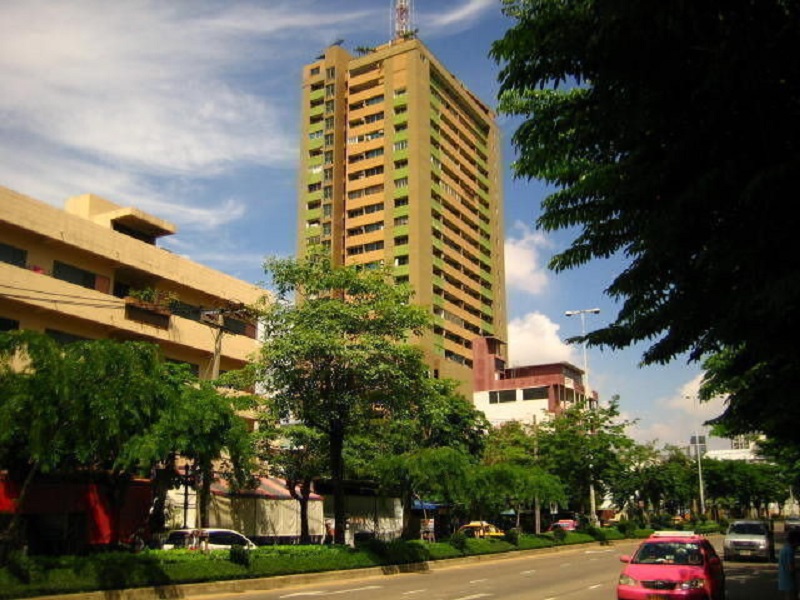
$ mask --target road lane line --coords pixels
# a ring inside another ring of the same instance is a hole
[[[456,600],[478,600],[476,599],[487,597],[492,595],[493,594],[486,593],[482,593],[480,594],[476,594],[468,596],[464,596],[459,598],[453,599]]]
[[[484,578],[482,579],[478,579],[472,580],[468,583],[473,584],[480,583],[488,581],[488,578]]]
[[[347,589],[328,592],[330,595],[339,594],[344,594],[362,591],[366,591],[371,590],[380,589],[384,586],[366,586],[364,587]]]
[[[591,589],[596,589],[602,587],[603,584],[596,584],[589,586],[588,589],[593,590]]]
[[[403,595],[411,595],[421,593],[423,593],[427,591],[427,589],[421,589],[417,590],[412,590],[405,592],[403,592]]]
[[[536,570],[527,570],[520,573],[522,575],[532,575],[536,573]]]
[[[279,596],[279,598],[289,598],[301,596],[313,596],[320,595],[324,593],[324,592],[320,590],[316,591],[298,592]]]

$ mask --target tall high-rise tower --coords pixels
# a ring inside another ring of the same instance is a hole
[[[414,35],[405,13],[398,12],[394,41],[377,48],[361,48],[357,57],[335,44],[303,71],[301,160],[299,190],[299,255],[312,245],[323,244],[337,264],[358,264],[367,268],[392,265],[397,282],[409,282],[415,291],[414,302],[430,307],[435,320],[433,331],[420,340],[433,374],[461,381],[461,391],[472,398],[472,339],[487,335],[507,340],[499,131],[492,111],[447,70]]]

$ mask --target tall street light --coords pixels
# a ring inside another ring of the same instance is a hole
[[[700,443],[701,439],[699,435],[696,427],[695,427],[694,440],[694,445],[695,449],[698,473],[699,495],[699,500],[700,514],[704,516],[705,512],[704,484],[702,470],[701,445]],[[684,398],[693,401],[693,407],[697,412],[698,401],[696,397],[690,396],[685,396]],[[696,424],[699,416],[695,413],[695,426]]]
[[[592,308],[590,309],[570,310],[565,312],[565,316],[569,317],[579,315],[581,319],[581,332],[584,339],[582,344],[583,356],[584,384],[584,394],[589,400],[589,408],[593,409],[595,404],[589,383],[589,374],[587,354],[587,347],[585,339],[586,333],[585,314],[599,314],[600,308]],[[590,503],[590,521],[593,526],[597,525],[598,520],[597,516],[595,490],[594,486],[592,469],[594,465],[590,465],[589,497]]]

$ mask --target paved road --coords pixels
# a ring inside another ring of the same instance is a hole
[[[450,566],[434,566],[427,571],[388,576],[367,577],[355,580],[335,580],[268,591],[255,591],[199,596],[208,600],[290,600],[318,599],[389,600],[614,600],[616,582],[621,566],[618,555],[631,552],[637,542],[624,542],[610,546],[591,546],[510,558],[500,557],[472,562],[463,562]],[[726,563],[728,583],[728,600],[779,600],[776,584],[776,568],[775,563]],[[711,541],[721,550],[721,536]]]

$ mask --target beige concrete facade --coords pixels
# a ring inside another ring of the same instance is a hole
[[[499,131],[492,111],[451,74],[418,39],[406,39],[393,42],[355,57],[339,46],[329,47],[318,61],[308,65],[303,70],[302,129],[299,199],[298,255],[302,255],[310,245],[320,244],[329,249],[336,263],[393,267],[397,282],[409,282],[415,291],[415,303],[430,307],[435,321],[434,329],[420,341],[434,374],[460,381],[463,394],[472,397],[472,340],[489,334],[506,340],[507,320],[504,280],[503,217]]]
[[[105,338],[146,341],[160,345],[166,359],[189,363],[201,378],[212,377],[219,318],[223,323],[218,369],[222,372],[242,367],[257,349],[256,326],[236,308],[255,303],[266,291],[155,246],[156,238],[176,232],[172,224],[133,208],[124,208],[91,194],[68,199],[64,211],[0,186],[0,328],[42,330],[61,340]],[[162,301],[147,305],[131,296],[143,296],[143,290],[154,291]]]

